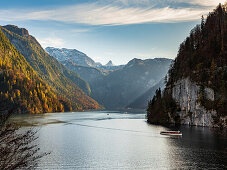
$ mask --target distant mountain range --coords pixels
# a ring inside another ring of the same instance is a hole
[[[61,49],[50,47],[46,48],[46,50],[48,53],[57,59],[69,69],[79,74],[81,78],[85,80],[90,84],[91,90],[91,96],[101,104],[107,108],[113,109],[117,109],[125,107],[129,105],[135,100],[142,95],[147,91],[150,92],[150,98],[152,98],[155,91],[159,86],[164,86],[161,80],[167,73],[167,71],[172,60],[171,59],[159,58],[143,60],[137,59],[136,58],[130,61],[125,65],[116,66],[110,61],[105,65],[98,64],[93,60],[85,54],[75,49],[67,49],[65,48]],[[139,108],[144,108],[144,106],[134,105]],[[143,100],[147,105],[147,98]],[[61,53],[64,53],[62,58]],[[147,90],[152,89],[149,91]]]
[[[64,64],[66,64],[71,68],[76,66],[76,65],[80,66],[97,68],[104,73],[109,71],[113,71],[123,67],[124,66],[114,66],[114,65],[111,60],[105,65],[100,64],[102,63],[96,62],[86,55],[86,54],[75,49],[57,48],[52,47],[48,47],[45,49],[47,53],[54,57],[59,61]]]
[[[172,60],[170,59],[158,58],[153,59],[142,60],[138,59],[134,59],[130,61],[122,68],[112,72],[106,75],[101,77],[90,84],[92,91],[92,97],[107,108],[112,109],[120,108],[124,108],[131,104],[135,100],[149,89],[154,86],[166,75]],[[160,86],[164,86],[161,83]],[[153,89],[154,93],[156,89]]]

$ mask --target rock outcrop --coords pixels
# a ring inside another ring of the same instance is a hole
[[[217,114],[215,110],[207,110],[202,106],[198,100],[199,96],[200,88],[200,86],[195,83],[191,82],[189,78],[185,78],[180,80],[175,83],[173,88],[172,89],[172,97],[177,103],[180,107],[181,111],[177,112],[180,117],[181,124],[195,125],[200,126],[207,126],[212,127],[213,125],[213,119],[216,115]],[[206,99],[213,101],[214,101],[214,90],[210,88],[205,88],[204,91]],[[171,117],[170,120],[174,120]]]

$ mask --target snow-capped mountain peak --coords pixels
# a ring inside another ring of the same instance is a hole
[[[71,61],[78,65],[85,66],[95,67],[96,65],[96,63],[89,57],[85,54],[75,49],[70,49],[62,48],[62,49],[51,47],[47,47],[45,50],[52,56],[54,57],[61,62]]]

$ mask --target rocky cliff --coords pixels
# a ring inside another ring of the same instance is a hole
[[[200,86],[195,83],[191,82],[190,78],[185,78],[180,80],[175,83],[173,88],[172,89],[172,98],[176,101],[179,106],[181,111],[177,112],[180,117],[181,124],[195,125],[202,126],[213,126],[213,117],[214,117],[218,116],[215,110],[208,110],[200,104],[199,100],[198,102],[200,91]],[[204,91],[206,99],[213,101],[214,101],[214,90],[210,88],[205,88]],[[174,124],[174,121],[170,114],[170,119]]]

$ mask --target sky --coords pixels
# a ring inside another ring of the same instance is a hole
[[[50,46],[52,47],[76,49],[83,52],[97,62],[105,64],[110,60],[116,65],[125,64],[130,60],[134,58],[146,59],[159,57],[162,58],[169,58],[173,59],[176,57],[180,43],[189,35],[190,31],[195,25],[200,23],[201,15],[205,16],[215,8],[220,3],[224,3],[226,0],[40,0],[36,1],[30,0],[1,0],[0,5],[0,25],[4,25],[11,24],[28,29],[30,34],[37,38],[43,48]]]

